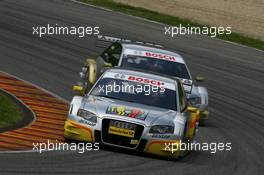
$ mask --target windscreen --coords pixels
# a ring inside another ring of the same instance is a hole
[[[101,78],[95,86],[90,94],[96,96],[106,97],[109,98],[136,103],[147,105],[164,108],[173,110],[177,110],[176,97],[176,91],[174,90],[159,87],[141,83],[118,79],[108,78]]]
[[[127,68],[133,68],[150,71],[154,71],[163,74],[180,78],[186,79],[190,79],[190,76],[185,64],[171,61],[153,58],[141,56],[131,55],[125,55],[123,58],[122,63],[122,67]]]

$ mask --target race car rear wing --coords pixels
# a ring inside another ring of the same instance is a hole
[[[143,45],[156,47],[163,48],[163,46],[162,45],[149,42],[138,41],[134,41],[129,39],[119,38],[110,36],[102,35],[97,35],[97,40],[100,41],[101,41],[101,46],[99,45],[96,46],[101,47],[108,47],[109,45],[109,43],[119,42],[132,43],[137,44],[141,44]],[[106,43],[103,43],[104,42]]]

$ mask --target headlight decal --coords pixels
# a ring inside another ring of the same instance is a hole
[[[174,131],[174,126],[168,125],[155,125],[151,127],[149,133],[158,134],[167,134],[171,133],[171,135]]]
[[[89,121],[90,122],[97,123],[97,115],[91,112],[87,111],[83,109],[79,109],[77,113],[78,116],[83,118],[84,119]]]
[[[172,136],[171,135],[163,134],[152,134],[151,138],[152,136],[152,138],[165,139],[171,139]]]

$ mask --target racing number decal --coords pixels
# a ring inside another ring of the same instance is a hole
[[[118,106],[116,109],[118,115],[124,116],[125,114],[125,106]],[[112,107],[112,109],[113,109],[113,108]],[[114,109],[115,109],[115,108],[114,107]]]
[[[132,109],[131,113],[127,115],[129,116],[127,117],[135,118],[140,115],[144,113],[143,112],[137,109]]]
[[[109,105],[106,111],[106,114],[114,114],[118,115],[123,116],[134,118],[141,120],[143,120],[144,121],[147,116],[148,112],[140,110],[140,109],[131,108],[123,106],[119,106]]]

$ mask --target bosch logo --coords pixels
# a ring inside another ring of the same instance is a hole
[[[144,78],[139,77],[129,76],[128,80],[133,81],[139,82],[140,83],[149,84],[157,86],[161,86],[165,84],[164,83],[156,80],[152,80]]]
[[[172,61],[176,61],[176,58],[174,56],[164,55],[166,54],[155,53],[147,52],[146,51],[145,56],[150,57],[161,59]]]

